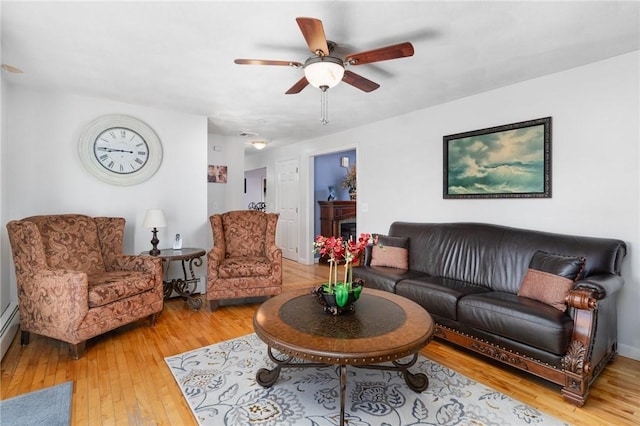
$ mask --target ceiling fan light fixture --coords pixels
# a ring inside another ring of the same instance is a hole
[[[342,79],[344,75],[344,67],[343,62],[341,59],[330,56],[320,56],[316,57],[312,57],[305,62],[304,71],[305,76],[310,85],[324,90],[336,86]]]
[[[252,144],[257,150],[261,150],[265,148],[267,144],[267,142],[262,140],[255,140],[257,141],[253,141]]]

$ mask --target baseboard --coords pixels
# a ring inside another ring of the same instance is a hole
[[[629,358],[640,361],[640,348],[633,347],[631,346],[618,343],[618,353],[619,355],[624,357]]]
[[[3,313],[0,319],[1,328],[0,333],[0,359],[2,359],[7,351],[19,329],[19,317],[18,306],[16,302],[12,302]]]

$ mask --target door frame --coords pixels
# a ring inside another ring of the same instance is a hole
[[[358,143],[354,143],[345,145],[323,148],[311,152],[306,155],[307,170],[308,174],[306,193],[307,198],[306,202],[308,215],[305,225],[306,229],[300,224],[301,235],[305,235],[302,247],[309,247],[309,255],[305,258],[309,260],[303,263],[310,264],[315,263],[316,259],[311,253],[311,248],[315,237],[314,233],[315,213],[315,204],[317,200],[315,200],[315,157],[347,151],[355,150],[356,164],[358,163]],[[356,198],[356,219],[358,216],[358,202]]]

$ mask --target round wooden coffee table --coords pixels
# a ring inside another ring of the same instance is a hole
[[[434,322],[424,308],[409,299],[387,292],[365,288],[355,306],[356,311],[336,316],[325,313],[313,294],[308,290],[297,290],[283,293],[264,302],[254,315],[253,323],[256,334],[268,345],[268,355],[277,366],[271,370],[264,368],[257,371],[256,380],[261,386],[269,387],[276,383],[282,368],[291,367],[295,368],[340,365],[340,423],[344,424],[344,413],[347,365],[358,367],[400,371],[410,389],[420,393],[428,387],[428,378],[424,373],[413,374],[407,370],[417,362],[418,351],[430,341],[434,332]],[[396,361],[409,356],[413,356],[407,363]],[[379,365],[390,361],[392,365]],[[279,353],[276,357],[274,349]]]

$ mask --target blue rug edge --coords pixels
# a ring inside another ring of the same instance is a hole
[[[15,396],[4,400],[0,400],[0,422],[3,424],[10,424],[15,426],[26,425],[30,425],[65,426],[70,425],[71,417],[71,408],[73,385],[73,381],[66,382],[31,392]]]

